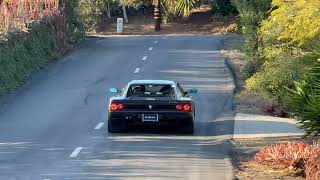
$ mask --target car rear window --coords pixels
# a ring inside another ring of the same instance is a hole
[[[174,97],[175,93],[174,92],[174,87],[173,89],[172,85],[160,84],[133,84],[131,85],[130,85],[127,93],[127,97]]]

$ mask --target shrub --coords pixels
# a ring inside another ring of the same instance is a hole
[[[260,67],[263,63],[262,53],[260,48],[261,44],[261,41],[259,37],[258,30],[261,22],[267,17],[268,13],[267,13],[271,6],[271,0],[233,0],[233,3],[237,9],[239,13],[240,17],[240,23],[241,31],[243,35],[245,40],[244,49],[246,56],[246,62],[243,71],[247,78],[251,77],[254,73],[258,71]]]
[[[300,81],[310,76],[309,70],[314,66],[314,61],[318,58],[315,52],[319,52],[320,38],[320,28],[318,28],[320,25],[320,16],[318,12],[320,5],[317,0],[304,1],[304,0],[291,1],[279,0],[272,0],[272,10],[269,17],[261,23],[258,33],[259,34],[257,46],[257,51],[254,51],[253,54],[247,57],[256,57],[251,60],[247,61],[249,66],[245,66],[245,72],[249,75],[255,72],[255,73],[251,78],[247,80],[247,84],[250,90],[262,94],[266,97],[276,99],[279,105],[283,104],[283,97],[287,94],[286,87],[290,88],[294,88],[294,81]],[[260,62],[255,60],[260,58],[262,59]],[[258,53],[258,56],[253,55]],[[256,70],[258,68],[258,73]]]
[[[49,1],[43,0],[32,1],[28,0],[24,1],[14,0],[4,0],[0,2],[0,38],[2,39],[8,30],[13,31],[28,31],[28,24],[35,22],[40,21],[44,18],[49,17],[54,14],[58,11],[63,9],[63,12],[67,19],[69,36],[69,41],[72,43],[77,43],[82,39],[84,35],[84,31],[82,23],[79,17],[77,9],[78,5],[78,0],[70,0],[65,2],[65,4],[59,4],[59,0],[53,0]],[[64,16],[60,18],[65,18]],[[59,23],[55,25],[60,25]]]
[[[25,24],[28,23],[42,19],[44,16],[49,15],[55,11],[59,10],[59,0],[53,0],[49,1],[43,0],[38,0],[34,1],[28,0],[24,1],[16,0],[2,0],[4,1],[0,1],[0,30],[7,31],[5,30],[11,29],[15,29],[24,30],[25,28]]]
[[[236,34],[240,33],[240,31],[238,25],[235,23],[233,23],[229,25],[226,29],[226,33],[238,33]]]
[[[318,148],[318,152],[314,154],[314,155],[310,157],[306,163],[305,173],[306,175],[306,179],[309,180],[319,180],[320,178],[320,151]]]
[[[320,83],[319,79],[320,73],[320,61],[314,68],[311,72],[312,76],[304,80],[295,83],[293,89],[288,89],[289,93],[285,99],[286,104],[288,107],[291,114],[297,117],[298,122],[305,131],[307,136],[318,135],[320,134]],[[320,53],[319,55],[320,59]]]
[[[285,143],[271,144],[262,149],[255,155],[254,160],[256,162],[261,164],[270,165],[280,165],[286,168],[288,167],[301,168],[301,163],[303,163],[307,161],[316,151],[314,148],[301,142],[287,142]]]
[[[75,44],[80,42],[84,37],[85,33],[84,25],[81,18],[79,14],[79,0],[67,0],[69,1],[65,1],[65,11],[66,19],[68,26],[69,40],[71,44]]]
[[[271,166],[275,165],[279,165],[283,168],[291,168],[297,172],[303,172],[302,176],[305,176],[307,180],[318,180],[320,177],[320,150],[312,147],[302,142],[287,142],[285,143],[281,143],[273,144],[269,145],[262,149],[255,155],[254,160],[257,163]]]
[[[318,11],[320,7],[319,0],[297,0],[293,1],[281,0],[273,0],[272,2],[273,10],[270,15],[268,19],[263,22],[260,31],[262,37],[264,42],[268,46],[272,46],[276,49],[282,48],[287,48],[287,50],[295,50],[289,47],[298,47],[298,48],[310,50],[310,48],[315,49],[311,46],[315,39],[319,40],[320,30],[320,14]]]
[[[282,101],[282,97],[287,93],[286,89],[283,87],[290,86],[295,81],[302,79],[304,76],[306,71],[309,69],[310,65],[307,61],[304,61],[300,58],[290,59],[283,60],[279,60],[270,62],[264,64],[262,69],[246,81],[248,91],[252,92],[256,92],[268,99],[272,99],[278,101]]]
[[[215,0],[214,2],[213,0],[212,11],[213,9],[213,14],[218,15],[226,16],[229,15],[234,15],[238,14],[238,12],[237,10],[231,2],[230,0]]]
[[[30,32],[12,32],[7,34],[5,39],[0,40],[0,80],[0,95],[12,90],[13,90],[20,85],[31,76],[31,74],[44,66],[50,59],[58,54],[63,53],[68,47],[67,25],[63,14],[59,11],[55,11],[52,15],[44,17],[42,21],[29,24]]]
[[[45,0],[30,1],[8,0],[0,1],[0,55],[0,95],[2,95],[9,91],[13,90],[20,85],[31,76],[31,74],[46,65],[49,60],[65,52],[70,46],[70,45],[78,42],[83,38],[84,32],[75,7],[77,4],[77,0],[66,1],[66,5],[59,4],[58,0],[45,1]]]

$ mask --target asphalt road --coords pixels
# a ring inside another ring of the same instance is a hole
[[[23,179],[29,180],[48,179],[54,180],[67,179],[83,180],[112,179],[205,179],[215,180],[232,178],[232,168],[228,157],[228,153],[232,146],[228,141],[233,132],[234,116],[232,109],[233,102],[231,81],[228,69],[218,51],[223,36],[152,36],[148,37],[113,37],[89,39],[80,48],[61,60],[51,64],[44,70],[34,76],[27,86],[18,91],[0,111],[0,179],[8,180]],[[111,94],[107,91],[111,87],[121,87],[133,79],[168,79],[178,81],[186,89],[193,87],[198,88],[199,92],[195,95],[197,112],[194,135],[181,135],[170,132],[132,132],[124,134],[108,134],[106,130],[106,119],[107,103]]]

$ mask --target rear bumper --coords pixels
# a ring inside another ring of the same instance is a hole
[[[192,123],[194,119],[193,112],[152,112],[148,111],[134,112],[128,112],[122,111],[124,112],[110,112],[108,118],[109,121],[114,124],[122,123],[126,123],[127,125],[144,126],[152,125],[163,126],[181,126],[186,125]],[[158,114],[158,122],[142,122],[142,118],[143,114]]]

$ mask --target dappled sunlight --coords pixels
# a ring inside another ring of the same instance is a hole
[[[204,136],[206,135],[200,136],[184,136],[180,135],[172,136],[164,135],[162,136],[153,134],[149,134],[144,136],[130,135],[131,134],[125,135],[125,134],[123,135],[107,137],[105,138],[114,141],[132,141],[134,142],[139,141],[146,142],[151,141],[170,140],[203,140],[207,141],[208,140],[212,141],[214,140],[218,142],[225,140],[223,137],[225,136]]]
[[[199,75],[202,73],[198,71],[194,71],[182,70],[164,70],[159,72],[168,73],[182,74],[195,75]]]
[[[207,93],[228,92],[233,88],[228,85],[232,83],[228,78],[229,78],[228,70],[226,66],[223,58],[221,58],[219,51],[213,50],[209,50],[197,49],[196,47],[192,49],[184,48],[182,47],[178,49],[171,49],[169,46],[168,49],[163,50],[159,53],[166,53],[175,60],[170,64],[170,68],[166,67],[158,68],[157,72],[162,79],[172,79],[178,81],[185,88],[192,88],[194,87],[199,89],[199,93]]]
[[[215,168],[220,176],[224,174],[224,170],[228,163],[225,156],[222,153],[213,155],[211,151],[219,151],[219,148],[228,151],[226,144],[227,137],[219,136],[214,137],[204,136],[163,135],[155,134],[150,134],[134,135],[130,134],[115,134],[110,137],[97,137],[92,139],[98,144],[94,147],[89,147],[84,150],[81,160],[68,161],[68,163],[81,166],[84,171],[80,171],[76,169],[65,167],[63,172],[49,172],[41,175],[49,177],[68,179],[69,176],[78,179],[121,179],[125,178],[134,179],[169,179],[173,178],[178,179],[198,179],[204,177],[212,176],[212,169]],[[83,173],[85,171],[91,173]],[[205,147],[206,151],[203,150]]]
[[[259,119],[259,121],[274,122],[280,122],[292,124],[297,124],[297,121],[295,119],[287,118],[276,117],[272,117],[265,115],[250,114],[244,113],[238,113],[237,116],[237,121],[243,121],[241,120],[250,121],[257,121],[255,120]]]
[[[199,89],[199,93],[206,93],[214,91],[217,92],[225,92],[226,90],[225,84],[219,85],[205,85],[193,84],[189,83],[191,84],[187,84],[183,86],[187,88],[191,88],[195,87]]]
[[[49,145],[48,143],[37,142],[33,141],[0,141],[0,171],[2,172],[0,175],[0,179],[8,179],[8,177],[18,179],[24,179],[29,178],[29,172],[33,172],[33,171],[44,167],[43,165],[45,161],[47,169],[52,166],[54,161],[69,154],[73,147],[65,147],[53,145]],[[39,174],[34,173],[33,175],[36,177],[39,177]]]
[[[24,146],[32,144],[32,142],[0,142],[0,147],[9,146],[15,146],[19,147],[20,146]]]
[[[200,54],[210,54],[215,55],[212,57],[219,57],[219,53],[221,52],[217,51],[213,51],[209,50],[211,51],[199,50],[193,50],[189,49],[191,50],[170,50],[166,52],[171,53],[185,53]]]
[[[297,121],[293,119],[285,118],[274,117],[265,115],[256,115],[252,114],[238,113],[235,119],[235,122],[234,137],[238,138],[242,138],[265,137],[291,136],[299,136],[304,134],[303,130],[297,128]]]

